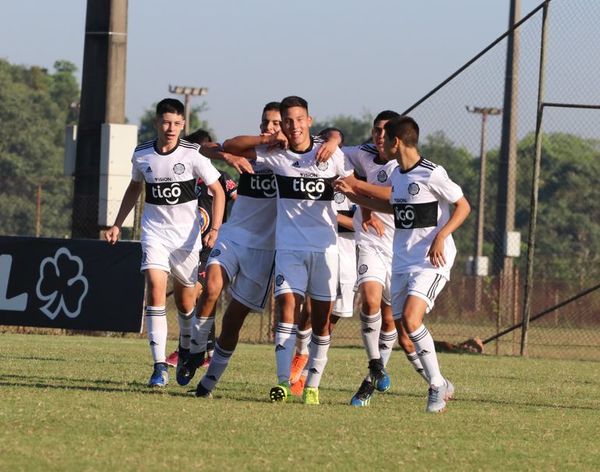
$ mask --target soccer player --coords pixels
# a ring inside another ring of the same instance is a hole
[[[367,193],[363,187],[361,195],[347,180],[336,183],[336,188],[345,193],[358,204],[378,211],[393,214],[395,227],[393,247],[392,279],[391,284],[393,316],[398,330],[403,325],[414,345],[430,384],[426,411],[435,413],[445,410],[448,388],[439,366],[432,336],[423,323],[424,315],[431,310],[437,297],[450,277],[450,270],[457,252],[451,234],[464,222],[470,211],[470,207],[460,187],[449,178],[444,168],[421,157],[417,149],[419,132],[418,124],[411,117],[401,116],[389,120],[385,126],[384,151],[389,160],[395,159],[398,165],[389,178],[391,189],[373,188]],[[455,205],[454,212],[449,211],[451,203]]]
[[[218,179],[220,175],[207,158],[199,154],[199,146],[180,139],[180,134],[185,125],[183,104],[178,100],[166,98],[157,104],[155,122],[157,139],[137,145],[132,158],[132,177],[124,196],[114,224],[104,235],[109,244],[115,244],[118,240],[123,221],[134,206],[142,190],[145,181],[145,203],[142,218],[142,262],[141,269],[145,274],[147,286],[146,328],[154,363],[154,369],[148,384],[152,387],[165,387],[169,381],[166,359],[167,320],[165,311],[167,279],[170,272],[173,276],[174,298],[180,317],[189,318],[193,314],[195,302],[195,286],[197,281],[199,252],[203,242],[209,247],[214,245],[221,222],[225,197]],[[204,241],[200,240],[200,226],[195,188],[197,178],[202,178],[214,196],[212,211],[212,225]]]
[[[285,401],[290,395],[290,367],[295,345],[296,331],[294,320],[298,318],[303,299],[308,295],[311,299],[313,333],[311,339],[309,359],[309,372],[303,394],[304,404],[319,404],[318,387],[326,364],[330,340],[329,318],[336,293],[338,265],[337,251],[336,216],[333,200],[334,193],[331,183],[335,178],[348,176],[352,170],[342,153],[337,148],[329,160],[322,162],[317,161],[317,154],[321,144],[316,143],[309,131],[312,119],[309,115],[307,101],[298,96],[289,96],[281,102],[282,129],[289,149],[269,149],[260,145],[274,143],[282,137],[242,136],[224,142],[225,151],[253,157],[273,170],[277,181],[277,215],[276,232],[275,295],[280,309],[275,338],[275,349],[278,384],[271,389],[269,396],[272,401]]]
[[[223,316],[221,333],[215,344],[214,355],[206,373],[197,385],[196,395],[200,397],[210,397],[213,390],[226,369],[238,342],[239,333],[249,311],[263,311],[269,295],[274,261],[276,207],[276,185],[272,171],[261,164],[253,162],[251,172],[241,173],[238,188],[238,195],[227,224],[223,225],[218,241],[207,262],[207,284],[199,302],[198,319],[193,332],[194,341],[188,377],[191,378],[204,355],[208,330],[214,325],[214,307],[224,287],[228,284],[232,299]],[[264,137],[280,132],[281,120],[278,102],[270,102],[263,109],[260,131]]]
[[[187,318],[178,317],[180,332],[178,349],[167,357],[166,361],[168,365],[181,367],[189,353],[193,320],[191,316]],[[211,218],[213,196],[203,180],[199,178],[196,183],[196,194],[198,201],[198,210],[200,214],[201,230],[201,237],[205,238],[212,227]],[[224,224],[227,219],[227,205],[236,198],[237,184],[227,172],[219,170],[220,175],[219,182],[225,194],[225,211],[222,218]],[[206,286],[206,264],[212,248],[203,245],[200,255],[198,273],[197,298]],[[202,128],[184,137],[185,141],[202,145],[213,142],[209,133]],[[204,362],[207,366],[214,349],[214,341],[215,335],[214,324],[209,336],[207,348],[207,357]]]

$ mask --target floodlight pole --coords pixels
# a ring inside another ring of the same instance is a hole
[[[202,87],[174,86],[169,85],[169,93],[175,94],[184,95],[185,119],[185,135],[189,134],[190,130],[190,104],[192,96],[202,96],[208,94],[208,88]]]

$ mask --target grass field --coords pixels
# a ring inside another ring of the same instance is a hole
[[[151,370],[146,342],[134,339],[1,334],[0,351],[0,471],[27,470],[200,470],[400,470],[405,466],[415,470],[600,470],[600,366],[597,362],[567,361],[441,354],[443,371],[456,384],[457,394],[444,415],[425,415],[426,387],[399,352],[393,356],[389,366],[393,384],[389,392],[375,396],[369,408],[354,408],[346,405],[360,382],[366,361],[362,349],[333,347],[321,388],[321,406],[306,406],[297,401],[287,404],[270,404],[266,398],[274,376],[274,356],[270,345],[240,345],[212,400],[196,399],[189,388],[178,387],[173,380],[164,393],[153,393],[144,386]]]

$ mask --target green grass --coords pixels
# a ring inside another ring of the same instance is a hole
[[[425,415],[426,386],[400,354],[396,352],[389,364],[393,385],[389,392],[375,396],[369,408],[353,408],[347,405],[361,379],[366,363],[362,348],[332,348],[320,392],[322,405],[311,408],[296,401],[289,404],[267,403],[268,390],[274,380],[274,356],[270,345],[240,345],[212,400],[194,398],[191,388],[178,387],[173,380],[164,393],[154,393],[144,387],[151,369],[148,348],[143,340],[133,339],[2,334],[0,346],[0,470],[149,470],[163,467],[167,470],[399,470],[406,466],[413,470],[585,470],[600,469],[600,370],[595,362],[441,354],[443,371],[456,384],[458,394],[444,415]]]

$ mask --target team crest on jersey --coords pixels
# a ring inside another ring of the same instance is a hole
[[[346,197],[343,193],[339,192],[335,192],[334,195],[334,199],[335,203],[340,204],[344,202],[346,198]]]
[[[216,248],[212,250],[210,254],[210,257],[218,257],[221,253],[220,249],[219,249]]]
[[[278,274],[275,281],[277,286],[281,286],[283,283],[285,279],[283,275],[282,274]]]
[[[361,276],[362,275],[367,272],[368,268],[369,267],[365,264],[361,264],[359,267],[358,272]]]
[[[382,169],[377,175],[377,178],[378,182],[382,183],[386,181],[388,178],[388,176],[384,169],[383,171]]]
[[[184,173],[185,172],[185,168],[184,164],[180,163],[178,163],[174,165],[173,170],[176,175],[180,175]]]
[[[409,184],[408,189],[408,193],[411,195],[415,195],[419,193],[420,189],[419,185],[417,183],[413,182]]]
[[[324,171],[327,170],[329,166],[329,162],[327,161],[323,162],[319,162],[317,165],[317,167],[320,171]]]

